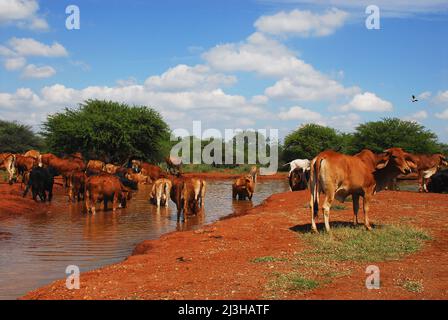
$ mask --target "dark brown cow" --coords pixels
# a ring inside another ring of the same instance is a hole
[[[16,157],[14,154],[8,153],[4,153],[0,154],[0,170],[6,170],[8,174],[8,180],[9,184],[13,184],[16,165],[15,163],[16,161]]]
[[[68,177],[69,190],[68,197],[70,202],[75,202],[77,198],[78,202],[85,198],[85,185],[87,178],[87,177],[84,171],[75,171],[77,172],[72,172]]]
[[[170,176],[169,179],[171,180],[172,184],[170,195],[171,200],[176,204],[177,214],[177,218],[178,222],[180,220],[180,216],[183,208],[183,191],[186,179],[182,176],[178,177],[174,176]]]
[[[115,174],[120,168],[120,166],[112,164],[111,165],[110,163],[105,165],[105,171],[110,174]]]
[[[95,206],[97,202],[104,201],[104,211],[107,211],[107,204],[111,199],[113,203],[113,213],[115,213],[118,206],[118,202],[120,202],[121,207],[125,208],[127,201],[131,199],[132,191],[123,185],[118,177],[105,173],[99,175],[90,177],[86,180],[85,191],[85,205],[88,213],[96,214]]]
[[[291,191],[298,191],[305,190],[307,189],[307,185],[309,178],[309,170],[305,170],[305,172],[303,168],[296,167],[291,173],[290,171],[289,179],[289,183]]]
[[[319,193],[323,193],[326,196],[323,204],[323,211],[326,231],[330,233],[329,217],[331,205],[335,198],[343,202],[347,196],[351,195],[353,200],[354,220],[354,224],[358,224],[359,197],[363,197],[363,205],[365,222],[365,226],[369,231],[371,228],[368,217],[369,207],[370,202],[373,195],[384,188],[390,180],[402,173],[407,175],[416,166],[412,159],[410,154],[405,152],[399,148],[392,148],[385,151],[384,154],[376,155],[368,150],[364,150],[360,153],[354,156],[345,155],[332,151],[327,151],[320,153],[317,157],[312,160],[311,166],[310,187],[311,195],[310,204],[312,216],[312,231],[317,232],[315,220],[317,216],[319,208]]]
[[[235,180],[232,186],[232,199],[245,200],[247,197],[250,201],[252,199],[255,189],[255,178],[253,175],[249,174],[244,176],[243,176]]]
[[[427,187],[427,183],[428,179],[436,173],[441,166],[448,166],[448,159],[442,154],[426,155],[422,154],[412,155],[413,160],[417,165],[416,171],[418,175],[419,192],[428,192]]]

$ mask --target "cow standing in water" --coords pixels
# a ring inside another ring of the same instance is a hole
[[[418,173],[419,192],[428,192],[427,186],[427,182],[438,170],[442,166],[448,166],[448,160],[445,156],[441,154],[427,155],[423,155],[412,155],[412,160],[416,163],[417,167],[415,171]]]
[[[319,194],[323,193],[325,197],[323,205],[323,211],[326,231],[330,233],[329,215],[332,202],[335,198],[343,202],[350,194],[353,200],[354,220],[354,224],[358,224],[359,197],[363,197],[363,203],[365,226],[368,230],[371,230],[368,215],[370,202],[374,194],[383,189],[391,179],[395,178],[400,174],[407,174],[417,167],[410,154],[405,152],[399,148],[390,148],[380,155],[375,155],[369,150],[364,150],[360,153],[354,156],[350,156],[331,151],[326,151],[321,153],[311,161],[310,187],[311,195],[310,203],[312,220],[312,231],[317,232],[315,220],[317,216],[319,208]]]
[[[159,208],[162,206],[164,206],[168,207],[168,203],[170,199],[170,194],[172,186],[172,182],[169,179],[163,178],[156,180],[153,186],[150,195],[150,202],[155,205]]]

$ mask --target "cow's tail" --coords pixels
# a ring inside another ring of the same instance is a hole
[[[311,199],[311,203],[310,203],[312,211],[314,215],[314,217],[318,217],[319,205],[319,192],[320,184],[319,186],[320,177],[320,173],[321,161],[324,160],[320,158],[316,158],[313,163],[311,172],[310,177],[310,185]]]
[[[17,158],[16,160],[16,155],[12,154],[12,161],[11,159],[9,170],[12,172],[16,171],[15,170],[16,164]]]

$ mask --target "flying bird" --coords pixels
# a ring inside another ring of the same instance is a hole
[[[412,101],[413,103],[418,102],[418,99],[416,99],[415,95],[412,95]]]

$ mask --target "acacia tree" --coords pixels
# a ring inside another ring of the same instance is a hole
[[[131,106],[117,102],[98,100],[87,100],[76,109],[66,108],[63,112],[50,115],[44,123],[42,133],[51,152],[60,153],[68,153],[81,152],[89,159],[95,158],[110,162],[117,162],[121,163],[131,157],[141,158],[150,161],[159,161],[168,153],[170,132],[168,126],[164,121],[159,113],[153,109],[145,106]]]
[[[430,154],[443,151],[443,145],[438,142],[437,135],[420,124],[412,121],[406,121],[396,118],[386,118],[380,121],[369,122],[359,125],[356,130],[351,141],[354,149],[359,151],[365,148],[372,150],[374,152],[381,152],[385,149],[392,147],[399,147],[409,152],[416,153],[423,153]]]
[[[334,129],[316,124],[306,124],[285,137],[282,155],[283,160],[286,162],[299,158],[304,159],[311,159],[321,152],[330,149],[341,151],[344,145],[344,141],[343,136]]]
[[[37,149],[41,150],[43,147],[43,142],[42,138],[35,133],[30,126],[25,125],[15,122],[11,122],[0,120],[0,153],[6,152],[17,153],[23,153],[29,150],[33,149]]]

